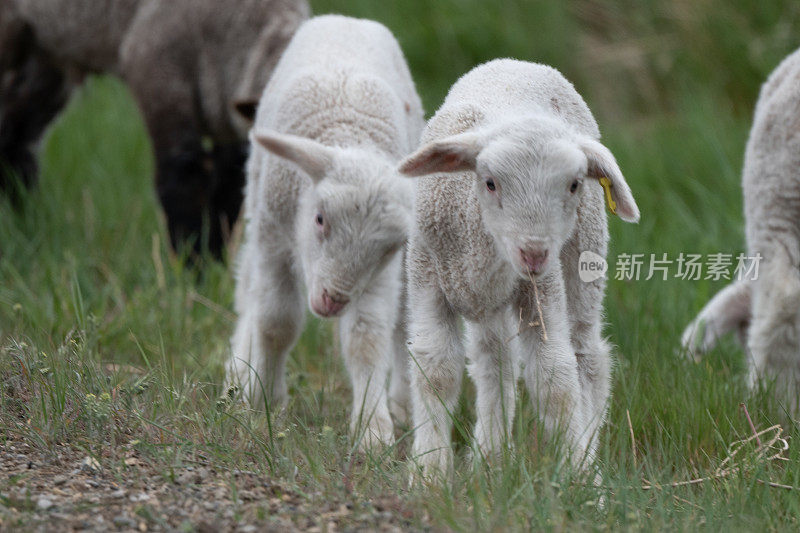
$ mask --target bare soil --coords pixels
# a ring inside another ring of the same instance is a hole
[[[83,451],[66,446],[58,446],[52,452],[42,453],[23,441],[8,437],[0,447],[0,531],[239,531],[243,532],[268,531],[406,531],[419,529],[412,525],[412,513],[393,495],[367,501],[334,501],[320,494],[306,494],[253,472],[231,471],[198,461],[193,465],[177,469],[154,465],[132,447],[121,452],[118,457],[92,458]]]

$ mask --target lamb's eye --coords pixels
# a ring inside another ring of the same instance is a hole
[[[496,190],[496,186],[494,180],[490,178],[485,181],[486,186],[489,191],[493,192]]]
[[[569,191],[570,189],[570,193],[575,193],[577,190],[580,184],[580,180],[574,180],[571,185]]]
[[[320,212],[319,211],[316,215],[315,220],[317,225],[321,227],[322,227],[324,223],[324,219],[322,213]]]

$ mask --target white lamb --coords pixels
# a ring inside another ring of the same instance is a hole
[[[779,392],[785,396],[790,407],[797,412],[800,389],[800,50],[796,50],[781,63],[763,85],[755,110],[753,123],[746,149],[742,180],[748,257],[762,256],[757,279],[736,281],[717,294],[686,329],[682,338],[683,345],[691,352],[704,352],[711,348],[721,336],[735,329],[750,353],[749,384],[753,385],[763,376],[775,379]]]
[[[287,355],[304,327],[303,281],[312,313],[322,317],[339,316],[341,348],[353,385],[352,429],[364,428],[362,447],[393,440],[393,427],[387,395],[387,381],[391,373],[392,413],[402,418],[407,400],[407,357],[402,312],[402,262],[404,246],[413,220],[413,186],[396,172],[397,162],[417,145],[424,121],[421,103],[398,43],[387,28],[375,22],[336,16],[320,16],[304,23],[290,42],[262,96],[254,128],[245,204],[246,230],[239,261],[235,299],[238,321],[232,340],[232,357],[228,365],[229,379],[242,385],[250,401],[261,399],[262,389],[272,407],[280,408],[288,401],[285,374]]]
[[[603,189],[598,180],[607,176],[618,215],[627,221],[637,221],[640,213],[611,151],[598,142],[599,128],[582,98],[559,72],[547,66],[502,58],[477,67],[457,81],[423,134],[423,146],[401,163],[401,173],[414,176],[436,174],[419,180],[416,197],[416,222],[407,253],[413,416],[416,430],[413,453],[425,476],[451,466],[451,413],[456,405],[465,359],[457,316],[465,317],[469,371],[477,390],[475,450],[488,456],[497,452],[506,438],[513,418],[516,376],[519,368],[551,434],[562,420],[571,458],[576,465],[592,452],[594,437],[604,420],[609,393],[611,361],[608,345],[601,335],[604,278],[583,284],[578,277],[579,255],[586,250],[605,257],[608,238]],[[541,303],[541,317],[537,310],[537,295]]]

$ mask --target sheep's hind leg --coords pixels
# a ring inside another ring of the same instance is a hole
[[[409,364],[410,360],[407,339],[407,332],[404,319],[398,323],[393,334],[393,353],[394,359],[391,374],[391,380],[389,396],[390,408],[391,413],[398,425],[404,425],[410,422],[410,401]]]
[[[800,276],[796,263],[792,261],[781,247],[777,246],[764,253],[765,258],[759,278],[753,282],[753,312],[748,345],[751,358],[749,381],[751,387],[755,386],[760,378],[765,377],[776,380],[777,391],[783,401],[787,402],[789,409],[796,414],[800,411],[798,403],[800,378],[800,289]]]

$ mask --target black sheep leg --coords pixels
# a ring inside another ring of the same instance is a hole
[[[214,183],[213,158],[204,151],[199,137],[188,133],[180,142],[166,146],[158,144],[154,145],[156,158],[156,186],[159,198],[165,213],[172,248],[179,252],[184,246],[191,245],[192,255],[196,256],[206,249],[211,250],[211,238],[213,223],[213,214],[209,209]]]
[[[224,246],[233,229],[239,215],[243,198],[243,191],[245,180],[245,167],[248,151],[248,142],[235,142],[215,147],[214,156],[215,171],[217,179],[213,199],[213,209],[220,224],[220,246]]]
[[[157,172],[157,188],[160,200],[165,212],[172,245],[176,250],[190,242],[195,256],[206,250],[217,259],[222,258],[225,244],[238,215],[242,200],[243,170],[246,154],[246,143],[236,143],[205,148],[199,138],[188,134],[181,142],[160,153],[156,146]]]
[[[33,151],[44,130],[63,107],[69,95],[69,88],[63,71],[56,67],[51,58],[37,47],[30,29],[26,27],[12,42],[10,46],[3,54],[0,91],[0,190],[4,191],[15,201],[18,197],[18,184],[28,188],[37,182],[37,165]]]

